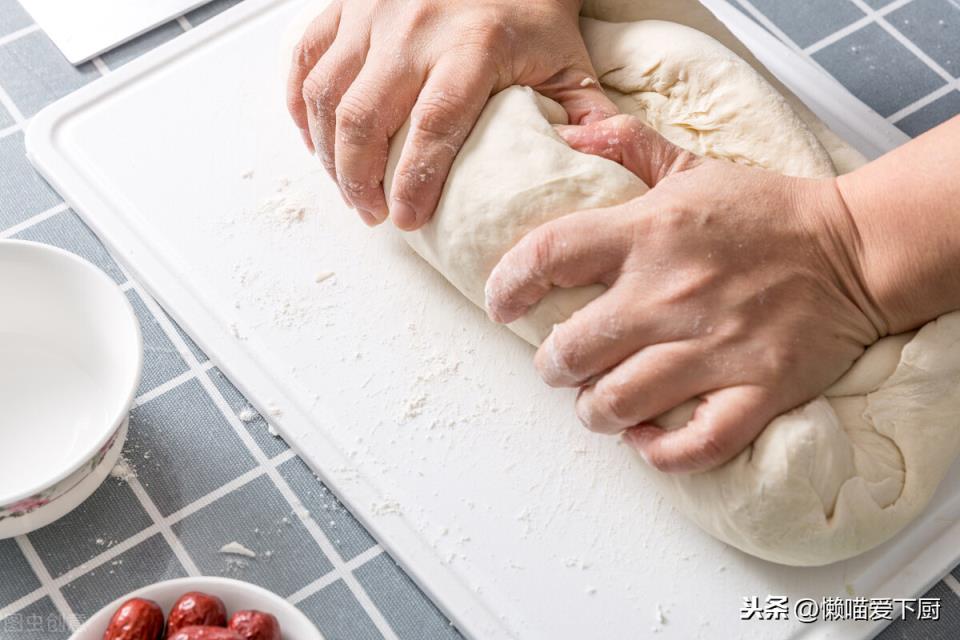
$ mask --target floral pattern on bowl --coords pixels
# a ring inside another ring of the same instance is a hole
[[[109,452],[118,441],[126,423],[124,420],[117,428],[106,443],[88,460],[75,471],[57,483],[33,495],[6,505],[0,505],[0,522],[12,518],[18,518],[28,515],[49,504],[66,494],[99,467]]]

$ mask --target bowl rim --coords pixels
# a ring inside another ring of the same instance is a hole
[[[75,455],[73,460],[57,473],[41,482],[11,494],[0,493],[0,506],[13,504],[35,495],[63,481],[90,461],[120,428],[132,405],[142,376],[143,362],[143,339],[140,323],[129,300],[116,283],[104,271],[85,259],[71,252],[52,245],[32,241],[9,239],[0,239],[0,252],[6,246],[22,247],[29,251],[34,251],[63,259],[74,268],[86,271],[107,288],[123,302],[126,317],[135,332],[131,351],[135,360],[135,371],[122,397],[126,399],[116,414],[111,416],[105,423],[108,427],[96,441],[87,447],[81,448],[79,454]]]
[[[117,607],[131,598],[143,598],[150,599],[157,597],[151,593],[160,588],[176,587],[180,586],[184,589],[183,593],[200,590],[223,599],[225,594],[217,592],[217,587],[226,587],[239,589],[256,595],[273,604],[279,609],[283,609],[284,615],[300,619],[299,623],[316,630],[316,640],[322,640],[323,636],[314,623],[295,605],[283,597],[259,585],[250,582],[219,576],[188,576],[153,583],[129,592],[108,603],[99,609],[71,634],[70,639],[78,638],[80,633],[98,632],[102,633]],[[261,609],[276,616],[279,611]],[[100,624],[104,625],[104,629],[96,629]]]

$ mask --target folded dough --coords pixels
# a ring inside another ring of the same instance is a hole
[[[960,447],[960,312],[931,323],[915,334],[887,338],[874,345],[826,395],[774,420],[749,448],[720,469],[696,475],[666,475],[637,464],[668,492],[681,510],[709,533],[751,554],[784,564],[821,565],[856,555],[890,538],[924,508]],[[624,111],[639,115],[676,144],[705,155],[758,166],[798,176],[828,176],[861,163],[863,158],[840,141],[791,95],[782,93],[749,63],[706,34],[683,25],[660,21],[609,23],[584,18],[581,28],[602,83]],[[570,212],[619,204],[647,192],[647,186],[619,164],[570,150],[552,127],[568,120],[561,106],[527,88],[511,87],[492,98],[455,161],[432,221],[416,233],[403,234],[411,246],[473,302],[482,307],[485,280],[502,255],[532,228]],[[510,329],[536,346],[553,326],[603,292],[600,286],[554,291]],[[667,4],[692,21],[707,22],[698,3],[653,1],[634,4],[655,12]],[[386,179],[388,190],[407,131],[407,126],[393,139]],[[667,428],[683,424],[693,409],[685,404],[660,420]],[[587,12],[609,4],[612,19],[623,19],[626,2],[587,2]],[[733,36],[712,24],[711,29],[724,38]]]

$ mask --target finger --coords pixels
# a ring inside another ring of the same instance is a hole
[[[691,168],[697,162],[697,157],[673,144],[637,117],[621,115],[586,126],[557,126],[558,132],[573,149],[589,154],[600,156],[621,164],[643,180],[648,186],[653,187],[665,177],[679,170]]]
[[[641,423],[651,420],[685,402],[717,387],[718,374],[704,358],[701,350],[692,342],[674,342],[651,345],[635,353],[601,377],[592,385],[583,388],[576,401],[577,416],[589,430],[601,433],[615,434]]]
[[[664,323],[648,311],[644,296],[645,282],[623,275],[608,290],[560,324],[556,325],[536,353],[535,364],[540,375],[548,385],[556,387],[576,387],[612,368],[649,345],[673,341],[681,337],[682,323]]]
[[[622,229],[624,216],[620,206],[607,209],[589,210],[567,215],[545,224],[531,231],[503,256],[488,278],[485,289],[486,308],[492,320],[502,323],[508,323],[522,316],[555,286],[565,288],[598,283],[610,285],[615,280],[630,249],[629,234]]]
[[[309,73],[303,85],[303,94],[306,105],[310,133],[316,153],[323,166],[335,181],[337,181],[335,159],[336,110],[343,96],[359,73],[363,66],[368,45],[366,37],[355,35],[338,37]],[[345,196],[348,204],[352,205]]]
[[[490,96],[496,82],[496,71],[484,64],[479,65],[447,56],[430,73],[411,114],[411,128],[403,147],[390,194],[390,217],[398,227],[405,230],[417,229],[428,221],[436,207],[452,163]]]
[[[294,49],[287,84],[287,108],[311,153],[315,152],[309,130],[309,124],[303,90],[304,81],[321,57],[333,43],[340,23],[341,9],[339,2],[332,2],[321,14],[311,21],[300,40]]]
[[[723,389],[706,395],[690,421],[680,429],[668,430],[652,425],[642,425],[628,430],[623,437],[654,467],[663,472],[699,472],[714,468],[733,458],[749,445],[778,412],[767,391],[757,386],[740,386]]]
[[[572,66],[558,73],[545,82],[533,87],[540,93],[558,102],[567,112],[570,123],[576,125],[584,125],[603,120],[619,113],[619,108],[605,94],[589,61],[588,55],[585,50],[581,53],[583,62]]]
[[[407,118],[422,87],[423,78],[401,64],[396,56],[378,55],[374,51],[351,86],[343,96],[336,111],[335,168],[341,188],[360,213],[369,215],[379,223],[387,218],[388,211],[383,188],[383,182],[390,140]]]

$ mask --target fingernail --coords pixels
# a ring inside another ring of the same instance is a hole
[[[377,220],[378,224],[384,222],[389,216],[389,212],[385,206],[381,206],[376,209],[368,212]]]
[[[589,424],[590,417],[584,404],[580,402],[576,402],[574,408],[574,412],[578,420],[582,426],[589,428]]]
[[[411,229],[416,225],[417,219],[416,211],[409,205],[403,201],[393,200],[390,210],[390,215],[395,225],[402,229]]]
[[[501,323],[501,318],[497,308],[495,306],[496,295],[494,291],[492,276],[487,281],[484,288],[485,308],[489,319],[496,323]]]
[[[386,220],[387,216],[383,213],[367,209],[361,210],[361,214],[372,221],[368,226],[378,226]]]
[[[638,434],[636,429],[627,429],[622,434],[622,439],[636,451],[645,462],[649,464],[648,456],[642,446],[643,442],[643,437]]]
[[[580,122],[581,126],[586,126],[606,120],[618,114],[605,111],[593,111],[582,118]]]
[[[556,324],[553,329],[541,346],[544,357],[538,361],[542,369],[542,374],[546,382],[552,386],[571,386],[578,381],[568,370],[556,344],[556,335],[557,337]]]
[[[379,225],[381,221],[377,220],[370,212],[362,209],[357,209],[357,212],[363,222],[369,227],[374,227]]]

